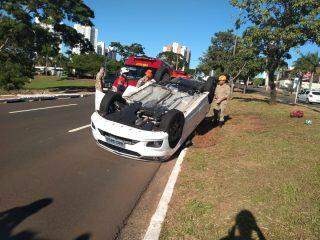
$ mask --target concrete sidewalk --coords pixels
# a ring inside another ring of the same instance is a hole
[[[0,103],[8,103],[19,102],[32,101],[51,100],[65,98],[74,98],[85,97],[90,96],[95,94],[93,93],[80,93],[68,94],[60,93],[58,94],[27,94],[7,95],[0,95]]]

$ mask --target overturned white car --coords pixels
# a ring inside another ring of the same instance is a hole
[[[152,81],[139,88],[128,88],[123,96],[114,92],[106,92],[100,104],[99,110],[95,111],[91,117],[91,127],[93,135],[99,145],[100,146],[112,152],[130,157],[137,158],[155,160],[164,160],[170,158],[186,140],[204,118],[209,110],[216,84],[214,79],[210,78],[205,82],[181,79],[178,78],[166,83],[157,83]]]

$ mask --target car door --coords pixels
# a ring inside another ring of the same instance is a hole
[[[184,132],[185,136],[182,137],[186,137],[189,136],[206,116],[207,112],[209,111],[210,105],[208,102],[207,95],[201,95],[197,101],[195,101],[185,113],[187,116],[185,120]]]

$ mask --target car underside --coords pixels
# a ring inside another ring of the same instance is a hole
[[[108,107],[115,109],[108,109],[113,113],[104,115],[107,120],[115,121],[130,126],[132,126],[146,130],[159,130],[160,123],[164,115],[171,110],[177,110],[183,113],[184,112],[195,102],[201,93],[198,89],[186,89],[182,91],[177,84],[170,84],[163,86],[155,84],[150,85],[130,96],[125,98],[125,101],[121,100],[113,102],[115,104]]]
[[[204,101],[207,106],[211,100],[208,92],[213,90],[213,83],[205,83],[192,80],[179,79],[175,79],[165,83],[161,83],[151,82],[140,88],[128,95],[123,97],[120,94],[112,92],[107,92],[101,102],[99,111],[96,112],[101,118],[108,122],[120,124],[122,126],[126,126],[132,130],[132,128],[140,130],[146,133],[151,132],[157,133],[158,132],[167,133],[168,139],[168,147],[174,149],[180,141],[186,128],[185,121],[194,121],[195,118],[189,117],[197,114],[197,110]]]

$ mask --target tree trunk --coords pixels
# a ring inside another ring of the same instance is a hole
[[[269,89],[269,73],[270,72],[266,71],[265,87],[265,90],[268,91]]]
[[[249,76],[245,82],[244,81],[244,86],[243,93],[246,94],[246,92],[249,80]]]
[[[46,55],[45,62],[45,75],[48,76],[48,58]]]
[[[311,91],[312,90],[312,86],[314,78],[314,74],[313,71],[310,79],[309,82],[309,90]]]
[[[300,76],[296,87],[295,102],[293,103],[297,104],[298,96],[298,95],[300,91],[302,81],[302,77]]]
[[[275,70],[271,70],[271,72],[270,70],[268,74],[270,93],[270,104],[276,104],[276,98],[277,94],[276,89],[274,73],[275,73]]]
[[[7,38],[1,46],[0,44],[0,51],[5,48],[5,47],[9,40],[9,38]]]
[[[231,99],[234,91],[234,80],[232,76],[230,79],[230,91]]]
[[[275,82],[276,88],[279,88],[279,84],[280,76],[281,76],[280,69],[279,71],[276,78],[276,84]]]

